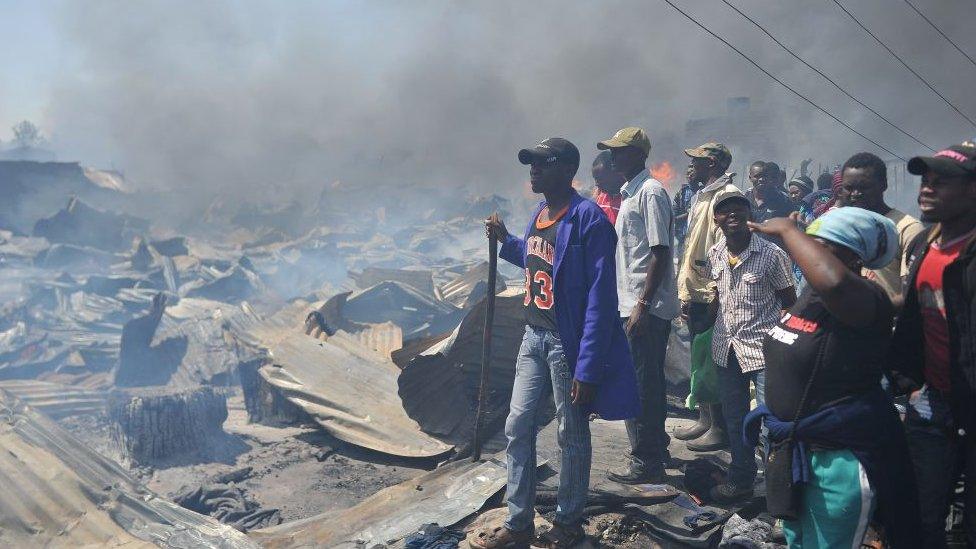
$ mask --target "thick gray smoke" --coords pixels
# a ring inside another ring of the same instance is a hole
[[[107,1],[66,3],[60,27],[76,49],[83,70],[65,75],[52,99],[48,121],[65,156],[123,168],[131,180],[145,188],[166,189],[201,204],[215,196],[272,202],[312,195],[334,181],[369,192],[423,185],[433,193],[518,191],[526,177],[514,151],[549,135],[563,135],[580,145],[586,166],[597,141],[623,125],[644,125],[656,143],[653,157],[681,162],[680,147],[688,146],[685,125],[688,119],[724,115],[727,97],[750,96],[753,109],[773,112],[774,126],[759,130],[771,135],[776,151],[748,151],[736,143],[755,128],[737,127],[727,135],[710,136],[733,145],[737,171],[761,153],[792,169],[807,156],[822,164],[841,162],[854,151],[869,150],[891,158],[794,97],[659,0],[586,3],[547,2],[143,2]],[[733,0],[785,42],[893,120],[937,148],[976,134],[976,130],[947,108],[830,2]],[[901,2],[859,0],[844,3],[962,109],[976,118],[976,70]],[[872,117],[799,65],[724,4],[684,0],[682,6],[783,79],[904,157],[925,151]],[[920,8],[964,48],[976,54],[976,14],[967,0],[917,1]]]

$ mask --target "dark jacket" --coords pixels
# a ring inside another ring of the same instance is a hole
[[[797,421],[793,449],[793,482],[798,485],[809,482],[811,477],[806,456],[810,444],[851,450],[861,464],[878,499],[878,509],[875,519],[885,526],[888,546],[897,549],[922,547],[920,515],[914,475],[903,427],[890,398],[880,388],[805,416]],[[769,440],[773,442],[786,440],[794,423],[779,419],[763,405],[748,414],[744,421],[742,436],[748,443],[755,447],[758,440],[761,422],[767,427]],[[790,489],[788,487],[767,485],[767,491]]]
[[[943,274],[943,292],[949,329],[951,394],[950,403],[955,426],[976,433],[976,334],[973,323],[976,318],[976,237],[967,243],[957,259],[946,268]],[[923,323],[916,286],[919,268],[929,249],[929,244],[940,235],[940,227],[936,225],[913,240],[906,250],[909,274],[905,289],[905,304],[898,318],[887,362],[889,377],[899,392],[907,393],[919,388],[923,385],[924,346]]]
[[[619,318],[615,267],[616,233],[599,206],[574,191],[568,211],[557,229],[553,268],[554,313],[560,339],[566,359],[577,380],[600,386],[590,410],[608,420],[628,419],[636,416],[640,408],[636,386],[636,376],[626,336]],[[530,219],[524,239],[509,235],[502,245],[499,256],[518,267],[525,268],[526,246],[529,231],[545,204],[541,202]]]
[[[750,189],[745,192],[745,197],[749,200],[751,207],[751,211],[753,220],[760,223],[772,218],[781,217],[788,217],[791,213],[797,209],[787,195],[778,189],[773,189],[769,197],[764,200],[761,206],[757,201],[755,189]]]

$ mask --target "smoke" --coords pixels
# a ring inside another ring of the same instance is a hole
[[[594,143],[626,124],[646,127],[655,143],[652,159],[683,163],[680,148],[699,144],[687,142],[685,125],[688,119],[724,115],[728,97],[749,96],[754,110],[770,113],[775,125],[765,129],[774,150],[752,151],[738,144],[752,129],[744,126],[713,137],[733,146],[736,168],[761,155],[794,168],[805,157],[827,166],[863,149],[884,154],[797,99],[660,1],[558,2],[234,2],[217,0],[209,2],[68,2],[58,24],[79,67],[55,84],[45,125],[55,132],[62,155],[118,167],[141,188],[169,191],[175,200],[199,205],[214,197],[277,202],[314,196],[333,181],[382,197],[410,188],[425,188],[433,195],[518,191],[527,175],[514,159],[516,150],[553,134],[570,138],[584,151],[583,167],[596,152]],[[735,0],[736,5],[872,106],[938,148],[976,133],[903,69],[831,3]],[[925,151],[837,93],[721,3],[678,3],[777,75],[904,157]],[[965,111],[976,117],[976,70],[905,6],[867,0],[845,4]],[[965,49],[976,54],[976,15],[963,0],[918,5]]]

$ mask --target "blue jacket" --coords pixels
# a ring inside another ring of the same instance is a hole
[[[920,515],[914,473],[903,427],[890,399],[878,385],[878,389],[848,401],[828,407],[798,420],[796,427],[793,457],[793,482],[799,484],[810,482],[810,471],[806,455],[810,443],[831,448],[849,449],[859,460],[877,497],[878,507],[875,519],[884,525],[889,546],[897,549],[922,547]],[[766,425],[770,441],[777,442],[787,438],[793,425],[793,421],[784,421],[774,415],[763,405],[750,412],[745,418],[742,436],[754,447],[758,441],[761,420]],[[778,487],[767,485],[767,492]]]
[[[629,419],[636,416],[639,411],[636,377],[626,336],[619,316],[615,265],[616,233],[599,206],[574,191],[567,213],[559,225],[557,231],[553,267],[554,315],[565,356],[576,380],[600,386],[589,411],[607,420]],[[511,235],[503,242],[499,256],[524,270],[526,258],[526,242],[530,229],[545,205],[542,201],[532,216],[523,239]]]

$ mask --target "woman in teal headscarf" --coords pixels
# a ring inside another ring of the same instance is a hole
[[[749,226],[755,231],[779,237],[802,271],[808,284],[796,303],[766,335],[763,348],[766,365],[765,404],[747,416],[746,436],[758,437],[759,418],[767,425],[771,449],[766,477],[768,510],[785,519],[784,528],[790,547],[860,547],[869,522],[875,520],[884,526],[887,548],[920,548],[922,544],[917,495],[903,427],[889,397],[881,389],[882,366],[890,341],[894,310],[888,295],[879,285],[860,276],[862,267],[875,268],[888,264],[897,252],[898,236],[893,223],[883,216],[857,207],[831,209],[808,225],[805,235],[791,219],[780,218]]]

